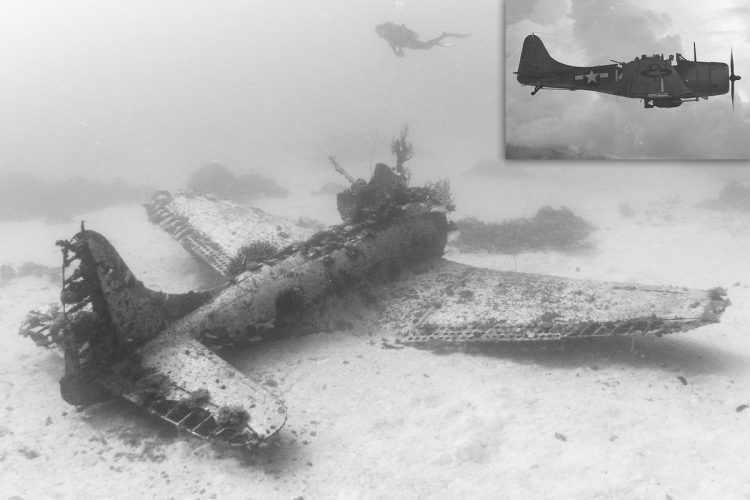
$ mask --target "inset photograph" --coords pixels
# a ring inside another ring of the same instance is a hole
[[[681,160],[750,159],[748,91],[741,76],[750,63],[750,6],[731,0],[689,4],[684,2],[647,2],[640,0],[507,0],[504,5],[505,41],[505,103],[504,110],[506,159]]]

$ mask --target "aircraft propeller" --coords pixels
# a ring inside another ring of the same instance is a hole
[[[729,79],[731,83],[731,92],[732,106],[734,110],[735,88],[735,81],[740,80],[741,76],[735,74],[733,54],[733,49],[730,56],[730,66],[731,74]]]

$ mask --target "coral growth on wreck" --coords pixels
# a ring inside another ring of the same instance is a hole
[[[238,429],[245,427],[249,421],[249,415],[247,411],[240,406],[223,406],[219,408],[216,418],[216,422],[219,427],[224,427]]]
[[[247,270],[249,266],[262,262],[276,254],[279,250],[276,246],[269,242],[265,241],[257,241],[241,247],[237,254],[233,257],[228,266],[228,272],[230,276],[235,276]]]
[[[384,221],[408,210],[409,207],[435,208],[439,207],[449,211],[454,209],[449,182],[445,179],[418,187],[408,186],[412,174],[404,164],[413,157],[413,145],[408,140],[408,126],[404,126],[398,137],[392,140],[391,150],[396,158],[395,166],[391,167],[383,163],[376,164],[370,180],[356,179],[337,163],[333,155],[329,159],[336,170],[351,182],[351,187],[337,194],[337,208],[344,222],[351,223]]]

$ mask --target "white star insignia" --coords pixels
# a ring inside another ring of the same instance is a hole
[[[596,83],[597,79],[597,75],[592,69],[588,74],[584,75],[587,80],[586,84],[592,84]]]

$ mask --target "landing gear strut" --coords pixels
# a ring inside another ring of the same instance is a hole
[[[540,90],[544,87],[541,85],[536,85],[534,89],[531,93],[532,96],[537,94],[539,90]]]

